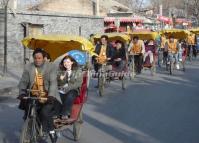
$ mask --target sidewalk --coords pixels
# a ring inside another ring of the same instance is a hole
[[[12,68],[14,69],[9,68],[7,73],[5,73],[7,74],[3,76],[2,71],[0,71],[0,96],[8,96],[12,95],[13,96],[17,96],[18,92],[18,88],[17,88],[19,81],[21,77],[22,71],[24,69],[16,69]]]

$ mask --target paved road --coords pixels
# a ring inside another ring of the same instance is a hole
[[[192,63],[188,63],[186,72],[176,72],[174,76],[170,76],[162,70],[158,70],[158,74],[152,78],[149,71],[144,71],[142,75],[140,75],[133,81],[127,81],[127,87],[126,91],[121,91],[121,85],[119,81],[112,83],[106,88],[105,97],[102,98],[97,95],[96,89],[92,88],[96,82],[92,80],[89,95],[89,99],[87,103],[84,107],[84,121],[83,130],[80,142],[83,143],[112,143],[110,142],[119,143],[199,143],[199,83],[199,61],[195,61]],[[0,143],[17,143],[19,138],[20,130],[22,123],[22,112],[17,109],[17,101],[9,98],[0,98]],[[73,143],[72,139],[71,128],[63,132],[58,143]]]

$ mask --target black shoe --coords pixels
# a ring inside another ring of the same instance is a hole
[[[52,143],[56,143],[58,138],[57,134],[56,133],[56,132],[52,133],[49,133],[50,138]]]

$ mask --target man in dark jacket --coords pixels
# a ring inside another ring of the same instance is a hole
[[[102,35],[100,39],[101,40],[100,44],[97,44],[95,49],[95,53],[100,56],[98,57],[95,56],[94,65],[95,72],[97,73],[102,64],[111,59],[112,58],[113,48],[111,44],[109,43],[108,42],[108,36],[104,35]]]
[[[94,69],[96,74],[98,74],[99,69],[101,68],[102,64],[106,64],[108,60],[109,61],[110,61],[112,57],[113,49],[112,45],[109,43],[108,42],[108,36],[104,35],[102,35],[100,39],[100,41],[101,39],[100,44],[97,44],[95,49],[95,53],[99,56],[96,56],[92,57],[94,58]],[[98,85],[95,87],[98,88]]]

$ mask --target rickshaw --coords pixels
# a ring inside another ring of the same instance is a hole
[[[77,36],[57,35],[40,35],[42,36],[28,37],[22,40],[22,44],[27,48],[33,49],[33,50],[37,48],[43,48],[51,57],[52,61],[54,61],[59,57],[67,53],[72,50],[76,50],[84,52],[87,54],[93,54],[94,47],[93,46],[88,40],[82,37]],[[72,109],[71,115],[69,119],[64,121],[65,122],[59,121],[57,122],[54,118],[54,125],[55,129],[59,132],[66,129],[69,125],[73,125],[73,133],[74,139],[75,141],[79,140],[83,121],[82,110],[83,106],[86,101],[87,97],[87,89],[88,79],[88,74],[89,68],[88,70],[87,65],[82,66],[83,80],[82,85],[80,90],[80,94],[75,100],[73,104]],[[36,111],[36,102],[38,99],[38,97],[31,97],[29,93],[29,96],[26,98],[34,101],[32,105],[30,105],[29,112],[28,116],[24,123],[20,139],[20,143],[37,143],[39,139],[43,137],[44,135],[43,133],[41,124],[39,123]],[[90,64],[88,60],[87,59],[87,64]]]
[[[136,31],[138,32],[133,32],[128,34],[132,37],[136,37],[135,36],[139,37],[139,39],[144,41],[153,40],[155,45],[156,42],[155,42],[159,35],[158,36],[158,32],[150,32],[140,31]],[[154,49],[153,54],[153,61],[152,65],[149,61],[150,60],[149,56],[147,56],[145,62],[143,64],[143,69],[149,69],[151,70],[151,74],[154,75],[156,71],[157,54],[157,51],[158,50]],[[134,56],[136,55],[129,55],[131,58],[132,59],[129,65],[131,70],[133,74],[133,79],[135,76],[135,71]]]
[[[188,35],[191,33],[187,30],[177,29],[169,29],[167,30],[163,30],[162,29],[161,34],[167,36],[167,38],[171,36],[172,36],[177,40],[186,40]],[[166,61],[166,69],[169,70],[170,75],[174,73],[173,72],[175,68],[175,66],[173,65],[175,65],[172,61],[168,61],[167,63]],[[187,54],[187,50],[186,48],[183,52],[182,57],[182,61],[178,63],[182,64],[181,65],[184,72],[185,70],[185,63]]]
[[[110,83],[110,81],[115,80],[121,80],[122,84],[122,89],[125,90],[125,74],[127,71],[127,61],[125,67],[122,71],[118,71],[116,67],[112,66],[110,62],[108,60],[107,63],[103,64],[99,71],[99,80],[98,78],[99,86],[99,95],[101,96],[105,95],[103,94],[105,85],[106,84]],[[102,34],[98,34],[94,35],[94,39],[95,43],[99,42],[100,39],[102,35],[107,35],[109,39],[107,40],[113,45],[113,49],[115,47],[114,42],[118,40],[122,41],[124,43],[125,47],[125,50],[130,41],[130,37],[127,34],[123,33],[100,33]]]
[[[195,44],[197,45],[193,45],[196,47],[194,47],[196,51],[194,52],[196,52],[195,55],[196,53],[195,57],[199,52],[199,35],[198,37],[199,33],[199,28],[195,28],[193,29],[189,29],[190,32],[196,35]],[[191,55],[192,57],[192,54]],[[191,57],[190,58],[191,60]]]

